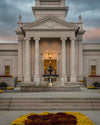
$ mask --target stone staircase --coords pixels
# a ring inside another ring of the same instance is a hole
[[[95,110],[100,111],[100,98],[0,98],[0,111],[60,111],[77,110],[93,110],[93,111]]]

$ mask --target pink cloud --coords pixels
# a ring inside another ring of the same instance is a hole
[[[92,28],[94,29],[91,29],[87,30],[84,36],[84,39],[88,41],[94,41],[94,42],[96,41],[100,41],[100,29]]]

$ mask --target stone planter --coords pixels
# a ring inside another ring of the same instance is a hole
[[[10,87],[14,87],[15,85],[15,78],[13,77],[0,77],[0,84],[2,82],[6,82],[9,88]]]
[[[100,77],[87,77],[86,80],[86,85],[87,87],[92,86],[93,86],[93,83],[96,82],[100,82]]]

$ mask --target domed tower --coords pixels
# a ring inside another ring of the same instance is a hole
[[[51,15],[57,16],[59,18],[63,20],[65,20],[65,18],[68,12],[68,7],[66,7],[65,0],[35,0],[36,4],[35,3],[35,7],[32,7],[33,13],[36,19],[37,20],[44,17],[44,16]]]

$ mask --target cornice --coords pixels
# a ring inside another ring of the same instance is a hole
[[[99,51],[100,53],[100,49],[92,49],[86,50],[88,49],[83,49],[84,52],[98,52]]]
[[[0,45],[18,45],[18,43],[0,43]]]
[[[73,29],[51,29],[53,28],[49,29],[26,29],[26,28],[23,30],[28,31],[53,31],[51,32],[56,31],[58,32],[63,31],[74,31],[72,32],[76,31],[76,27],[75,29],[71,28]]]

